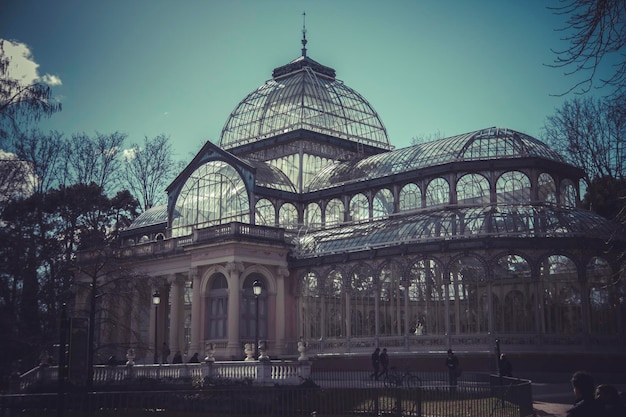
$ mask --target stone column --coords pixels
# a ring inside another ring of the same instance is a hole
[[[289,270],[285,267],[279,267],[277,272],[276,279],[275,315],[275,331],[276,339],[274,348],[280,347],[281,351],[285,345],[285,301],[285,279],[289,274]],[[269,306],[267,306],[269,311]]]
[[[227,351],[232,355],[241,355],[240,334],[239,330],[240,316],[240,301],[239,278],[244,269],[243,263],[239,262],[230,262],[226,265],[228,288],[228,340]]]
[[[182,331],[184,327],[183,307],[184,303],[184,286],[185,282],[183,278],[174,274],[167,277],[171,287],[171,300],[170,323],[169,345],[173,355],[177,351],[182,351],[182,346],[183,336]]]
[[[200,340],[201,336],[201,325],[202,321],[201,312],[201,304],[202,300],[201,293],[201,278],[199,269],[196,267],[189,269],[189,277],[192,281],[192,302],[191,325],[191,331],[190,354],[197,352],[203,352],[203,342]]]

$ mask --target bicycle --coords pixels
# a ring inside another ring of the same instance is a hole
[[[384,385],[389,388],[393,387],[398,388],[398,387],[407,388],[419,388],[422,384],[422,380],[415,374],[408,370],[400,371],[393,366],[385,376],[383,380]]]

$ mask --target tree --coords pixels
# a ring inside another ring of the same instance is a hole
[[[141,207],[144,211],[160,203],[158,197],[166,187],[176,173],[179,165],[172,158],[172,152],[168,137],[164,135],[160,135],[150,139],[145,136],[143,145],[133,144],[130,149],[124,150],[125,168],[125,186],[129,188],[140,200]]]
[[[626,204],[625,184],[626,178],[626,110],[618,106],[608,99],[598,99],[577,97],[564,103],[553,115],[548,117],[544,126],[544,140],[571,163],[585,170],[588,189],[584,201],[588,207],[602,215],[619,220],[623,218],[623,211]]]
[[[600,88],[609,86],[613,88],[614,97],[622,100],[626,99],[626,61],[624,57],[624,51],[626,44],[626,3],[622,0],[559,0],[560,6],[551,8],[555,14],[568,17],[565,24],[560,30],[565,33],[563,40],[567,42],[569,46],[562,50],[552,50],[556,55],[554,66],[568,68],[567,75],[580,74],[583,78],[572,86],[568,92],[576,91],[584,93],[589,91],[595,86]],[[605,69],[611,73],[604,77],[599,73]],[[610,62],[614,57],[616,62]]]
[[[4,146],[3,142],[20,130],[20,126],[38,120],[44,116],[49,116],[56,112],[61,110],[61,103],[53,99],[50,87],[44,80],[51,82],[51,78],[43,78],[36,76],[33,80],[15,77],[11,73],[11,62],[8,51],[10,49],[16,49],[23,45],[0,39],[0,146]]]

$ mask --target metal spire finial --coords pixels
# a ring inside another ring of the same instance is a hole
[[[306,57],[306,46],[307,42],[306,37],[306,26],[305,24],[306,12],[303,12],[303,27],[302,31],[303,35],[302,44],[303,45],[302,52],[302,56],[305,57]]]

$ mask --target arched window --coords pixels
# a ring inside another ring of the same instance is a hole
[[[204,164],[195,170],[184,183],[175,203],[172,231],[173,236],[189,235],[193,228],[199,228],[236,221],[249,222],[249,214],[250,206],[244,182],[238,172],[230,165],[222,161],[212,161]]]
[[[556,185],[554,180],[551,175],[546,173],[541,173],[538,178],[538,197],[540,201],[551,203],[556,203]]]
[[[276,217],[275,212],[275,208],[271,201],[267,199],[260,199],[257,203],[255,207],[255,223],[258,225],[271,226],[275,226],[275,219]]]
[[[325,301],[325,309],[324,311],[326,336],[332,338],[337,338],[346,337],[346,302],[343,278],[341,272],[335,270],[330,272],[325,281],[324,293]]]
[[[464,334],[479,333],[484,333],[488,331],[488,296],[485,269],[481,262],[474,257],[466,256],[453,263],[450,267],[450,283],[448,293],[450,301],[450,333]]]
[[[322,336],[321,329],[321,322],[322,300],[319,285],[319,279],[315,273],[310,272],[303,277],[301,291],[301,299],[300,320],[301,330],[299,334],[306,340],[314,338],[318,339]]]
[[[496,185],[497,202],[500,204],[508,204],[525,203],[530,201],[530,193],[531,185],[529,177],[524,173],[517,171],[510,171],[502,174],[498,179]]]
[[[576,188],[574,184],[571,180],[567,179],[561,182],[561,190],[562,202],[564,206],[571,207],[576,207],[577,197],[576,192]]]
[[[292,230],[297,228],[298,224],[298,215],[296,207],[291,203],[285,203],[280,207],[279,216],[279,226],[283,228]]]
[[[535,332],[535,308],[536,300],[534,288],[532,284],[530,266],[526,260],[520,256],[512,254],[500,257],[493,268],[493,281],[492,288],[494,296],[494,308],[493,315],[495,332]]]
[[[246,277],[243,283],[243,291],[242,304],[240,307],[240,337],[251,342],[255,342],[256,326],[258,322],[258,334],[259,340],[267,339],[267,294],[268,288],[264,276],[258,273],[252,273]],[[259,281],[263,290],[258,298],[254,295],[253,288],[254,281]],[[257,306],[258,302],[258,317],[256,313]]]
[[[417,209],[421,208],[421,190],[416,184],[412,183],[408,183],[400,190],[399,197],[399,211],[408,211]]]
[[[375,301],[375,297],[373,273],[368,266],[361,264],[352,271],[350,278],[351,292],[350,314],[351,326],[351,336],[356,337],[370,337],[376,335],[375,321],[376,323]]]
[[[329,201],[326,206],[325,213],[325,227],[331,227],[340,224],[344,222],[345,207],[342,201],[336,198]]]
[[[445,179],[441,178],[434,178],[427,186],[425,195],[427,207],[448,204],[450,203],[450,188],[448,183]]]
[[[364,194],[358,194],[353,196],[350,202],[350,216],[351,220],[356,222],[365,221],[369,219],[369,202],[367,198]]]
[[[457,182],[456,190],[457,200],[457,204],[462,205],[484,205],[490,203],[490,190],[487,178],[479,174],[465,174]]]
[[[590,324],[587,329],[590,333],[599,335],[612,336],[618,333],[618,326],[617,319],[619,315],[620,296],[617,284],[619,281],[606,260],[595,256],[588,264],[586,270],[588,285],[589,309]]]
[[[206,311],[206,321],[208,324],[208,330],[207,339],[227,339],[228,313],[228,286],[226,278],[222,273],[215,273],[209,278],[210,290],[208,296],[208,303]]]
[[[542,298],[542,329],[543,333],[564,334],[576,334],[582,332],[582,321],[581,290],[579,285],[577,268],[573,261],[564,255],[551,255],[542,262],[540,271]]]
[[[379,277],[380,289],[378,308],[379,312],[379,330],[378,335],[390,336],[394,335],[399,336],[404,334],[404,319],[403,315],[404,305],[404,299],[400,287],[400,282],[402,278],[402,267],[396,262],[389,262],[381,269]]]
[[[411,267],[409,271],[409,286],[408,290],[409,302],[409,310],[406,315],[409,321],[409,332],[416,335],[432,334],[433,335],[442,335],[446,333],[445,324],[445,302],[446,296],[441,266],[435,261],[431,259],[426,259],[415,262]]]
[[[321,209],[320,205],[316,203],[311,203],[306,206],[304,216],[304,221],[306,226],[310,228],[317,229],[321,228],[322,224]]]
[[[387,217],[393,213],[394,207],[394,200],[393,195],[390,190],[386,189],[380,189],[374,196],[372,204],[373,212],[373,218],[383,218]]]

